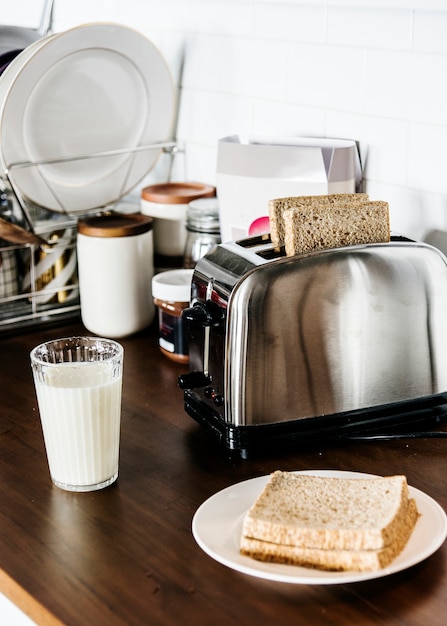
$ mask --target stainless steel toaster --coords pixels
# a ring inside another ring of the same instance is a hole
[[[184,312],[190,359],[189,372],[179,377],[187,413],[210,430],[226,448],[239,451],[243,457],[253,450],[323,438],[372,432],[442,415],[447,401],[447,258],[435,247],[394,236],[389,243],[352,246],[291,257],[272,246],[269,235],[221,244],[199,261],[193,274],[191,304]]]

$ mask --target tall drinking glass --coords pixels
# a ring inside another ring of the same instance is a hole
[[[117,342],[107,339],[92,337],[70,337],[49,341],[37,346],[31,352],[31,363],[43,432],[51,479],[56,486],[69,491],[92,491],[106,487],[116,481],[118,474],[123,359],[123,347]]]

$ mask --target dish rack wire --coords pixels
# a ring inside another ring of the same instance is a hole
[[[39,176],[52,195],[59,210],[55,211],[35,205],[24,198],[14,181],[13,171],[20,168],[32,168],[91,159],[112,157],[145,151],[160,150],[169,158],[167,180],[171,179],[174,158],[181,150],[175,140],[135,147],[80,154],[75,156],[35,161],[24,161],[10,164],[6,171],[0,173],[0,217],[42,238],[45,243],[38,245],[31,243],[19,244],[0,239],[0,335],[40,324],[56,323],[80,317],[80,304],[76,252],[77,221],[80,217],[117,210],[124,212],[135,212],[135,202],[126,202],[126,196],[113,203],[91,209],[81,213],[70,213],[53,191],[50,183],[39,168]]]

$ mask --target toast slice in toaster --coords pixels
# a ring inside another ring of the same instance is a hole
[[[269,208],[270,234],[272,243],[276,247],[284,243],[285,236],[284,213],[290,209],[318,205],[330,207],[334,205],[357,203],[368,201],[370,197],[365,193],[356,193],[352,194],[340,194],[320,195],[287,197],[270,200],[268,204]]]
[[[371,243],[384,243],[390,241],[389,205],[383,201],[370,201],[366,202],[330,206],[316,205],[293,208],[285,212],[283,216],[285,228],[285,250],[287,256],[291,256],[324,249]]]
[[[241,553],[259,560],[298,564],[324,569],[339,570],[352,569],[356,570],[375,569],[385,566],[397,556],[407,543],[419,515],[414,500],[409,499],[407,482],[405,476],[396,476],[359,479],[313,476],[277,471],[272,474],[269,481],[244,518],[240,548]]]

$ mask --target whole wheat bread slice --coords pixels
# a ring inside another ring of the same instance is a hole
[[[356,193],[352,194],[336,194],[288,197],[270,200],[268,204],[269,211],[270,231],[271,241],[275,247],[279,246],[285,242],[285,234],[284,213],[289,210],[295,208],[313,206],[319,205],[328,207],[341,204],[345,205],[353,203],[365,202],[369,200],[368,194],[364,193]]]
[[[415,501],[410,498],[406,516],[400,527],[400,531],[394,542],[387,546],[377,550],[330,550],[283,545],[242,536],[240,550],[242,554],[260,561],[281,563],[332,571],[374,571],[388,566],[402,551],[410,538],[418,517],[418,513]]]
[[[359,479],[355,478],[335,478],[276,471],[270,477],[269,481],[244,518],[242,536],[284,546],[330,550],[380,550],[396,542],[400,535],[407,515],[408,503],[408,486],[405,476],[396,476]]]
[[[390,235],[389,207],[387,202],[381,201],[369,201],[365,202],[327,206],[321,205],[311,205],[290,209],[283,214],[285,233],[285,249],[287,257],[314,251],[353,245],[390,242]]]

